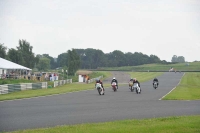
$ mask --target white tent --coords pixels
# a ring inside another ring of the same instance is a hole
[[[33,70],[29,68],[23,66],[10,61],[6,60],[2,58],[0,58],[0,69],[7,69],[5,70],[10,69],[14,69],[27,70]]]

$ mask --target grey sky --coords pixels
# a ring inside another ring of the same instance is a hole
[[[148,55],[153,54],[158,56],[162,60],[171,61],[172,55],[184,56],[187,62],[188,61],[200,60],[200,56],[199,52],[200,48],[200,0],[97,0],[17,0],[0,0],[0,43],[4,43],[7,48],[16,48],[19,39],[26,39],[33,47],[33,52],[37,54],[48,54],[53,57],[56,57],[60,54],[74,48],[88,48],[101,49],[105,54],[115,50],[119,50],[123,52],[141,52]]]

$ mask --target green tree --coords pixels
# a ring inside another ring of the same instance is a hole
[[[54,58],[50,56],[48,55],[50,54],[43,54],[43,57],[45,57],[49,59],[50,59],[50,67],[51,69],[55,69],[57,66],[57,65]]]
[[[57,63],[56,62],[57,66],[57,67],[61,67],[68,66],[68,53],[66,52],[64,53],[63,53],[59,55],[58,54]]]
[[[80,65],[81,63],[80,68],[81,68],[85,69],[86,67],[86,62],[85,64],[86,58],[85,49],[75,49],[77,53],[80,57],[80,62],[81,60]]]
[[[4,46],[4,44],[0,44],[0,57],[5,59],[6,57],[6,53],[7,47]]]
[[[85,61],[84,61],[86,68],[90,69],[95,68],[94,66],[95,62],[94,64],[95,56],[95,50],[91,48],[89,48],[85,50]]]
[[[133,54],[130,52],[126,53],[125,54],[125,59],[127,63],[127,66],[132,66],[133,64],[132,57],[133,59]]]
[[[125,54],[122,52],[118,50],[116,50],[112,52],[114,56],[114,59],[118,60],[117,61],[117,66],[126,66],[127,64],[125,57]]]
[[[8,59],[13,62],[19,64],[24,64],[24,61],[23,56],[21,52],[14,49],[14,48],[10,48],[12,49],[9,49],[8,54]]]
[[[41,59],[40,57],[39,62],[37,66],[38,70],[40,70],[47,71],[50,67],[50,59],[49,59],[45,57],[42,58]]]
[[[160,58],[159,58],[155,55],[150,55],[149,60],[148,64],[149,63],[157,63],[161,62]]]
[[[68,50],[68,74],[70,75],[74,75],[76,72],[80,67],[80,58],[76,51],[74,50],[76,49],[72,49],[72,51],[70,50]]]
[[[34,67],[35,69],[36,67],[39,62],[40,57],[37,55],[34,59],[34,64],[35,62]]]
[[[19,47],[17,47],[18,53],[19,51],[22,55],[24,62],[24,63],[20,65],[23,65],[29,68],[33,68],[35,64],[35,57],[33,52],[32,51],[33,47],[29,45],[31,44],[25,40],[19,40]]]
[[[177,58],[179,58],[175,55],[174,54],[171,60],[171,62],[178,62]]]
[[[185,58],[182,56],[178,56],[177,58],[177,62],[182,63],[186,62],[185,61]]]

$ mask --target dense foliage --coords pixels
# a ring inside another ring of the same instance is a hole
[[[185,62],[185,58],[182,56],[178,56],[174,55],[171,60],[171,62],[173,62],[184,63]]]
[[[155,55],[150,55],[150,56],[143,54],[139,52],[131,53],[132,52],[124,53],[118,50],[115,50],[112,52],[104,54],[101,50],[98,50],[89,48],[87,49],[75,49],[79,55],[81,60],[81,68],[84,69],[95,69],[99,67],[112,67],[131,66],[135,66],[144,64],[157,63],[162,63],[162,61]]]
[[[3,46],[5,45],[0,43],[0,57],[2,58],[6,58],[6,53],[7,47]]]

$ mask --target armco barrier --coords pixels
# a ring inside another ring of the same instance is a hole
[[[54,81],[54,87],[60,86],[68,83],[72,83],[72,79],[66,79],[68,80],[64,80]]]
[[[28,83],[14,84],[10,84],[0,85],[0,94],[4,94],[11,93],[13,92],[26,90],[37,89],[47,88],[47,82],[41,82],[39,83]]]

